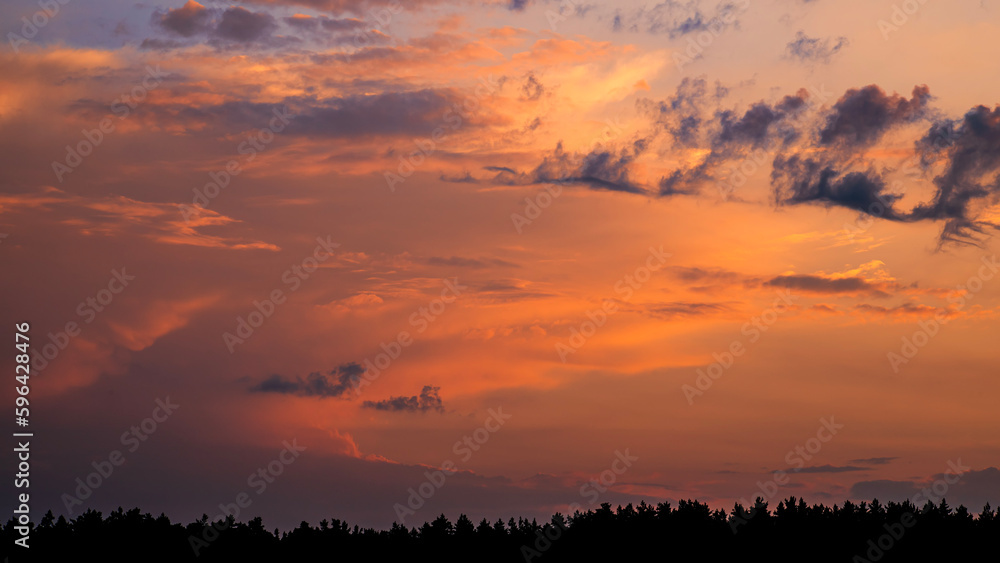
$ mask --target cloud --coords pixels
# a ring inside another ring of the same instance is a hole
[[[868,499],[877,498],[882,501],[895,500],[893,501],[912,500],[920,493],[917,504],[921,506],[930,499],[936,498],[939,493],[933,489],[934,482],[943,479],[954,481],[954,472],[947,474],[938,474],[924,480],[876,480],[855,482],[850,488],[850,497],[860,499]],[[948,486],[944,496],[952,507],[964,505],[974,511],[987,502],[995,506],[1000,502],[1000,469],[992,467],[979,470],[970,470],[962,474],[958,481]]]
[[[860,89],[850,89],[837,101],[827,115],[816,139],[812,140],[803,153],[781,154],[775,157],[772,169],[772,184],[778,203],[824,202],[878,215],[888,219],[902,219],[892,206],[899,196],[887,193],[885,180],[870,167],[864,171],[848,170],[852,163],[858,159],[857,150],[869,147],[894,128],[927,117],[930,95],[927,86],[915,86],[910,100],[896,94],[889,95],[876,85],[870,85]]]
[[[681,281],[691,284],[699,284],[688,288],[697,291],[701,291],[741,284],[747,286],[759,285],[760,281],[758,278],[752,278],[740,273],[716,267],[711,268],[674,266],[668,268],[670,274]]]
[[[703,316],[732,311],[732,304],[724,303],[680,302],[671,302],[669,303],[647,304],[644,308],[646,312],[656,317],[670,319],[681,317],[686,317]]]
[[[289,133],[336,137],[353,137],[363,135],[429,135],[437,127],[443,125],[442,117],[458,96],[455,92],[445,89],[424,89],[415,91],[387,92],[369,95],[356,95],[320,100],[301,99],[307,106],[305,119],[297,119]]]
[[[191,131],[216,131],[221,135],[233,131],[255,130],[272,122],[276,115],[286,116],[289,121],[281,132],[281,138],[299,136],[335,138],[352,138],[402,136],[429,136],[436,127],[444,126],[443,115],[458,97],[458,93],[450,89],[424,89],[372,94],[350,94],[338,97],[290,96],[275,102],[256,102],[241,100],[233,100],[215,104],[200,106],[170,102],[144,107],[145,114],[159,123],[168,122]],[[475,122],[463,124],[465,128],[473,127]]]
[[[529,73],[526,77],[521,87],[522,99],[534,101],[539,99],[545,92],[545,88],[537,79],[533,73]]]
[[[991,110],[982,105],[969,110],[962,119],[938,121],[916,145],[926,167],[940,160],[944,163],[943,173],[933,179],[937,190],[931,202],[916,206],[912,212],[912,219],[942,219],[946,221],[941,239],[959,242],[972,242],[988,227],[996,229],[997,225],[991,222],[977,220],[973,203],[994,201],[1000,190],[1000,180],[997,175],[1000,164],[1000,105]]]
[[[795,38],[786,45],[786,56],[804,63],[829,63],[833,56],[850,44],[846,37],[818,39],[809,37],[802,31],[798,31]]]
[[[860,313],[866,318],[870,318],[875,315],[887,317],[895,317],[904,319],[915,317],[923,317],[940,316],[944,318],[950,318],[956,316],[957,312],[917,303],[905,303],[894,307],[885,307],[867,304],[859,304],[854,307],[855,311]]]
[[[659,101],[643,98],[636,101],[636,109],[650,119],[655,131],[666,133],[674,146],[691,147],[697,145],[705,118],[704,114],[708,105],[717,101],[726,93],[719,83],[713,90],[703,77],[696,78],[684,77],[678,85],[673,95]]]
[[[238,6],[234,6],[223,10],[207,8],[193,0],[189,0],[182,8],[155,11],[152,16],[153,26],[172,34],[187,38],[203,35],[213,40],[238,43],[249,43],[268,39],[278,27],[276,19],[266,11],[254,12]],[[149,39],[142,44],[146,48],[169,45],[169,43],[154,39]]]
[[[555,150],[548,154],[536,168],[526,173],[517,171],[508,167],[490,166],[484,168],[497,173],[492,180],[496,184],[515,185],[525,185],[545,183],[560,183],[581,184],[596,190],[616,191],[640,194],[646,193],[646,188],[633,181],[630,175],[630,168],[635,159],[645,150],[645,143],[639,143],[614,151],[610,149],[597,149],[585,155],[565,152],[562,142],[558,142]]]
[[[709,32],[717,35],[731,26],[739,27],[739,23],[736,17],[747,8],[747,1],[735,2],[724,1],[718,4],[710,17],[694,2],[685,3],[668,0],[624,14],[619,10],[612,20],[612,31],[644,32],[674,38],[697,32]]]
[[[715,149],[728,145],[749,145],[757,148],[771,146],[773,139],[772,130],[776,124],[795,115],[807,106],[809,95],[805,89],[800,89],[796,94],[786,96],[773,106],[762,101],[754,104],[741,117],[737,118],[735,112],[728,110],[718,112],[716,116],[720,126],[711,143]],[[795,130],[785,130],[781,136],[787,144],[797,137]]]
[[[265,12],[252,12],[239,6],[228,8],[223,13],[214,34],[220,38],[238,42],[245,43],[259,40],[271,34],[277,27],[273,16]]]
[[[121,196],[89,197],[71,194],[53,187],[48,187],[34,192],[0,195],[0,214],[14,214],[32,210],[44,210],[48,218],[70,225],[83,235],[96,235],[110,237],[139,237],[163,244],[237,250],[260,250],[279,251],[280,247],[267,242],[234,236],[222,236],[237,228],[240,222],[212,210],[201,208],[194,212],[176,204],[146,202]],[[201,229],[210,230],[218,234],[204,234]]]
[[[480,259],[460,257],[459,256],[443,257],[432,256],[426,259],[427,265],[438,266],[455,267],[479,269],[495,266],[506,267],[517,267],[517,264],[505,260],[494,258],[488,258]]]
[[[796,154],[788,157],[779,155],[773,160],[771,179],[776,200],[780,204],[820,203],[848,208],[892,220],[903,220],[904,216],[893,207],[901,195],[888,192],[885,180],[874,170],[845,172],[835,163],[802,156]]]
[[[928,104],[931,99],[929,88],[925,85],[914,86],[910,101],[896,93],[889,95],[876,85],[872,84],[859,89],[850,89],[836,102],[819,134],[819,144],[825,146],[838,145],[847,148],[867,147],[880,139],[889,130],[900,125],[914,122],[927,116]]]
[[[659,179],[658,185],[660,197],[698,193],[701,185],[717,180],[717,171],[725,162],[745,157],[756,151],[759,159],[763,149],[769,148],[779,141],[786,145],[799,138],[799,131],[786,123],[798,117],[808,104],[809,93],[803,89],[792,95],[786,96],[773,104],[763,101],[754,104],[741,115],[734,110],[716,110],[712,119],[705,117],[707,106],[720,100],[728,92],[718,83],[712,91],[704,79],[683,79],[673,96],[661,102],[639,100],[636,107],[652,119],[654,128],[668,136],[675,147],[701,148],[706,146],[710,149],[698,164],[678,168]]]
[[[325,374],[317,372],[312,372],[305,378],[300,377],[290,378],[275,374],[248,389],[252,392],[265,393],[274,393],[310,397],[343,397],[349,390],[354,389],[365,369],[357,363],[350,362],[336,367]]]
[[[211,24],[214,13],[193,0],[189,0],[185,5],[180,8],[154,12],[152,19],[154,24],[169,32],[185,37],[208,33],[211,29]]]
[[[855,459],[849,460],[850,463],[854,463],[866,465],[884,465],[889,463],[900,458],[896,457],[873,457],[871,458],[865,458]]]
[[[301,31],[307,31],[316,32],[320,30],[337,33],[343,33],[365,28],[367,25],[363,20],[355,18],[332,18],[325,16],[312,16],[301,14],[292,15],[294,16],[282,18],[282,21],[291,28]]]
[[[919,490],[914,482],[887,480],[876,480],[856,482],[850,489],[851,496],[856,498],[890,500],[900,501],[912,498]]]
[[[794,468],[790,471],[798,473],[836,473],[860,471],[864,471],[869,469],[868,467],[856,466],[836,466],[828,464],[824,465],[798,468]]]
[[[959,119],[942,119],[931,124],[922,138],[915,142],[915,150],[926,172],[938,165],[942,171],[933,181],[935,189],[932,200],[917,204],[908,212],[897,208],[902,194],[888,192],[885,176],[859,152],[871,147],[890,131],[931,117],[929,88],[916,85],[910,99],[894,94],[888,94],[875,85],[847,91],[833,107],[815,139],[800,151],[774,157],[771,180],[776,202],[782,204],[818,203],[852,209],[880,218],[896,221],[944,221],[940,242],[978,244],[984,234],[1000,227],[996,222],[979,218],[983,208],[993,202],[1000,192],[1000,108],[975,107]],[[858,170],[859,163],[867,168]]]
[[[858,89],[850,89],[838,100],[826,116],[817,137],[796,152],[778,155],[773,159],[771,179],[776,201],[779,205],[786,204],[819,203],[852,209],[889,220],[901,221],[908,219],[893,206],[902,195],[888,192],[886,179],[869,163],[865,170],[857,170],[857,165],[865,162],[859,150],[868,148],[881,139],[887,132],[903,125],[915,122],[928,116],[931,96],[927,86],[915,86],[910,100],[897,94],[888,94],[875,84]]]
[[[474,289],[475,300],[485,303],[509,303],[518,301],[549,298],[554,297],[553,293],[533,288],[533,282],[514,278],[486,281]]]
[[[881,297],[888,297],[887,289],[896,289],[897,284],[870,281],[860,277],[831,277],[817,274],[809,275],[794,275],[781,275],[764,282],[766,286],[786,288],[795,291],[820,294],[866,294]]]
[[[376,294],[368,291],[363,291],[342,299],[332,301],[323,306],[327,310],[341,315],[348,314],[362,314],[372,311],[376,311],[384,304],[384,300]]]
[[[431,411],[444,412],[443,403],[438,393],[441,387],[433,387],[428,385],[423,387],[419,396],[412,396],[408,397],[402,396],[392,397],[388,399],[379,401],[365,401],[361,407],[377,410],[393,412],[426,412]]]

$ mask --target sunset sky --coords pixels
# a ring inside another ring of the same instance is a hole
[[[394,0],[265,0],[237,4],[187,1],[52,0],[55,14],[28,0],[0,4],[4,44],[0,50],[0,311],[8,324],[31,322],[32,508],[73,518],[86,508],[132,507],[189,521],[249,493],[242,520],[259,514],[270,529],[335,517],[364,526],[417,525],[436,516],[543,517],[572,508],[695,498],[728,511],[739,499],[803,497],[808,503],[907,499],[960,466],[964,474],[946,493],[950,505],[1000,504],[1000,381],[997,377],[1000,270],[994,235],[1000,223],[1000,5],[994,0],[744,0],[665,2]],[[443,466],[458,468],[415,509],[409,498]],[[79,487],[118,450],[123,460],[97,487]],[[282,471],[261,491],[251,476],[270,465]],[[789,471],[787,483],[770,488],[777,470]]]

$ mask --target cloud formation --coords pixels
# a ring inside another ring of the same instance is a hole
[[[171,34],[186,38],[204,35],[213,39],[241,43],[249,43],[266,39],[277,29],[277,20],[266,11],[254,12],[239,6],[234,6],[223,10],[206,7],[193,0],[189,0],[186,4],[179,8],[153,12],[152,21],[155,26]]]
[[[786,56],[803,63],[829,63],[836,54],[849,45],[849,40],[845,37],[819,39],[809,37],[802,31],[798,31],[796,37],[786,45]]]
[[[318,397],[322,398],[333,397],[343,397],[348,391],[357,388],[357,383],[366,369],[354,362],[341,365],[325,373],[314,372],[310,373],[304,378],[299,376],[292,378],[275,374],[248,389],[252,392],[263,393],[273,393],[309,397]]]
[[[388,399],[377,401],[365,401],[361,407],[377,410],[392,412],[426,412],[431,411],[444,412],[443,403],[439,395],[440,387],[428,386],[423,387],[419,395],[415,396],[396,396]]]

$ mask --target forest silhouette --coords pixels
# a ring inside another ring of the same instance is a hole
[[[557,513],[544,523],[522,518],[475,524],[463,514],[453,523],[443,515],[410,529],[395,522],[389,530],[364,529],[336,519],[322,521],[315,527],[305,522],[291,531],[267,530],[258,516],[243,524],[231,517],[213,522],[207,516],[186,525],[171,522],[165,515],[155,517],[136,508],[126,511],[120,508],[105,516],[92,509],[71,520],[48,512],[32,530],[30,549],[13,546],[17,536],[12,519],[3,527],[5,554],[9,561],[72,561],[83,555],[99,556],[104,561],[180,562],[335,561],[554,562],[612,560],[725,561],[753,556],[779,562],[970,561],[995,557],[1000,537],[1000,514],[987,504],[977,516],[962,506],[952,510],[944,499],[918,508],[909,501],[881,504],[878,500],[829,506],[811,504],[791,496],[771,510],[760,496],[752,507],[734,506],[729,513],[696,501],[679,501],[676,507],[668,502],[612,507],[608,504],[567,517]]]

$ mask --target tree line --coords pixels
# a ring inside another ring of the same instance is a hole
[[[169,521],[169,517],[120,508],[106,515],[91,509],[70,520],[49,511],[32,530],[29,550],[14,546],[17,535],[13,518],[3,527],[3,554],[10,562],[72,560],[82,555],[99,556],[105,561],[183,562],[330,561],[400,560],[415,561],[535,562],[548,563],[610,559],[622,561],[656,558],[671,561],[718,561],[751,555],[773,561],[858,563],[867,562],[958,560],[996,556],[1000,534],[1000,513],[987,505],[975,516],[962,505],[953,510],[944,499],[917,507],[909,501],[881,503],[877,501],[826,506],[791,497],[779,502],[772,511],[761,497],[749,508],[737,503],[729,513],[692,500],[612,507],[609,503],[568,516],[557,513],[544,523],[524,518],[475,523],[462,513],[453,524],[444,514],[416,528],[393,524],[389,530],[362,528],[337,519],[321,520],[316,527],[305,522],[290,531],[266,530],[260,517],[241,523],[231,517],[211,522],[207,515],[186,525]]]

